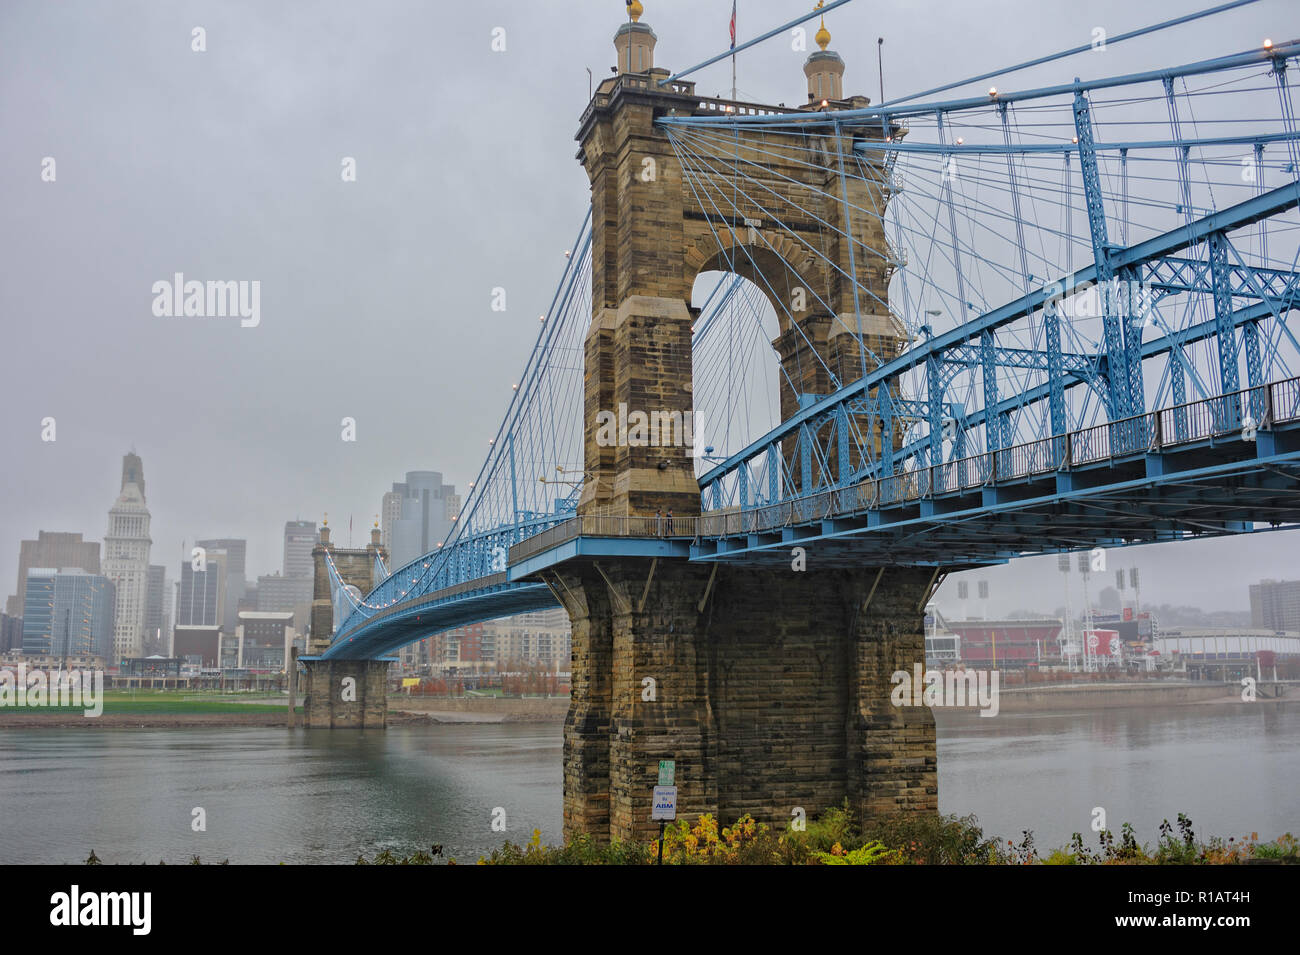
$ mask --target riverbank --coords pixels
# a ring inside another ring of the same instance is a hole
[[[448,698],[426,697],[389,697],[389,717],[400,714],[413,720],[443,723],[563,723],[567,714],[570,701],[569,697],[526,697],[522,698],[485,696]]]
[[[1064,712],[1120,706],[1166,706],[1217,701],[1240,700],[1240,687],[1222,684],[1166,683],[1091,683],[1002,688],[1000,694],[1000,712]]]
[[[173,728],[227,726],[254,727],[281,727],[287,725],[287,697],[185,692],[108,690],[104,694],[102,714],[87,718],[82,708],[0,707],[0,728]],[[1276,699],[1261,695],[1251,704],[1241,701],[1241,688],[1234,684],[1148,682],[1144,683],[1083,683],[1001,688],[998,713],[1054,716],[1098,710],[1150,707],[1247,707],[1262,704],[1271,706],[1300,703],[1300,694]],[[451,724],[563,724],[569,708],[570,697],[509,697],[493,696],[425,697],[394,694],[389,697],[388,725]],[[935,717],[942,722],[978,717],[979,709],[934,708]]]
[[[252,696],[164,691],[107,690],[103,695],[101,713],[89,717],[83,707],[0,707],[0,729],[13,728],[162,729],[227,726],[248,727],[283,727],[287,725],[287,696]],[[472,696],[452,698],[412,697],[396,694],[389,697],[389,726],[437,723],[491,723],[562,724],[568,711],[569,698]],[[301,704],[296,709],[301,718]]]

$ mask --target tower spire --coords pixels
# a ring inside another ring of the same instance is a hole
[[[623,24],[616,33],[614,41],[618,56],[618,74],[648,72],[654,65],[653,55],[657,38],[649,25],[639,22],[644,10],[643,5],[637,0],[627,0],[628,22]]]
[[[845,67],[842,58],[836,53],[828,49],[832,37],[825,24],[823,15],[820,22],[820,26],[814,38],[820,49],[809,56],[803,68],[808,81],[809,100],[813,105],[843,99],[842,78]],[[820,0],[815,9],[821,9],[824,5],[824,0]]]

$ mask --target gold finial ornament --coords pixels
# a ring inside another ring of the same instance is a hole
[[[328,526],[328,514],[329,513],[325,512],[323,521],[322,522],[323,526]]]
[[[831,35],[825,26],[823,14],[820,23],[819,31],[815,34],[815,40],[823,51],[825,51],[831,39]],[[823,8],[825,0],[819,0],[814,10]]]
[[[637,0],[627,0],[626,5],[630,19],[634,22],[638,22],[644,11],[642,3]]]

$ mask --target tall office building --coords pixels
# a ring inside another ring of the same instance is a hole
[[[102,572],[116,587],[116,613],[113,642],[113,656],[117,659],[142,656],[150,548],[150,514],[147,508],[142,462],[139,456],[132,452],[124,456],[120,494],[109,513],[109,526],[104,543]]]
[[[296,615],[295,624],[300,630],[309,618],[307,613],[299,615],[299,611],[304,605],[309,609],[312,595],[310,589],[313,584],[313,578],[287,577],[278,573],[259,576],[256,587],[257,595],[256,611],[261,612],[290,612]]]
[[[227,634],[233,634],[237,623],[238,608],[246,587],[246,577],[245,573],[247,542],[242,539],[205,539],[196,541],[196,546],[204,548],[209,554],[216,553],[224,555],[225,577],[225,590],[222,596],[223,618],[217,622],[225,629]]]
[[[245,580],[247,541],[243,539],[202,539],[195,541],[195,546],[201,547],[208,551],[223,551],[227,556],[227,574],[230,579]]]
[[[37,540],[25,540],[20,543],[18,577],[14,595],[8,597],[5,612],[12,617],[21,617],[25,591],[27,570],[33,567],[50,568],[79,568],[90,574],[100,574],[100,543],[96,541],[83,541],[81,533],[48,532],[39,531]]]
[[[288,521],[284,528],[283,577],[312,578],[314,574],[314,567],[312,552],[317,543],[318,535],[316,524],[312,521]]]
[[[453,485],[444,484],[440,472],[415,471],[406,473],[406,481],[393,484],[391,491],[386,493],[381,504],[381,531],[383,542],[389,553],[390,567],[397,568],[434,549],[445,539],[460,511],[461,501]]]
[[[174,629],[175,613],[175,597],[178,590],[178,582],[165,578],[163,601],[162,624],[162,640],[164,648],[164,655],[170,656]]]
[[[318,541],[318,529],[314,521],[286,521],[284,532],[283,573],[258,578],[258,612],[293,612],[294,625],[301,633],[309,627],[315,568],[312,552]]]
[[[394,490],[384,493],[381,503],[381,543],[391,554],[393,526],[402,516],[403,493],[395,489],[404,485],[394,484]]]
[[[182,563],[177,598],[175,627],[223,627],[226,614],[225,600],[227,596],[225,554],[219,550],[205,554],[203,569],[196,571],[193,560]]]
[[[1274,631],[1300,631],[1300,580],[1286,581],[1264,580],[1249,587],[1252,622],[1253,627]]]
[[[157,639],[166,648],[170,628],[165,615],[167,584],[165,567],[160,565],[149,565],[147,573],[147,584],[145,613],[143,629],[145,642]]]
[[[30,568],[27,575],[24,603],[22,650],[26,654],[69,656],[93,655],[111,659],[114,652],[115,628],[115,587],[106,576],[85,573],[82,569]]]
[[[22,632],[23,622],[21,616],[11,616],[6,613],[0,613],[0,653],[12,651],[22,651]]]

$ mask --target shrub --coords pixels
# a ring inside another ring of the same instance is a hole
[[[863,840],[877,841],[900,851],[899,862],[906,864],[991,864],[1006,861],[1006,857],[996,840],[985,839],[974,815],[964,816],[916,813],[891,815],[871,820],[862,827]]]

